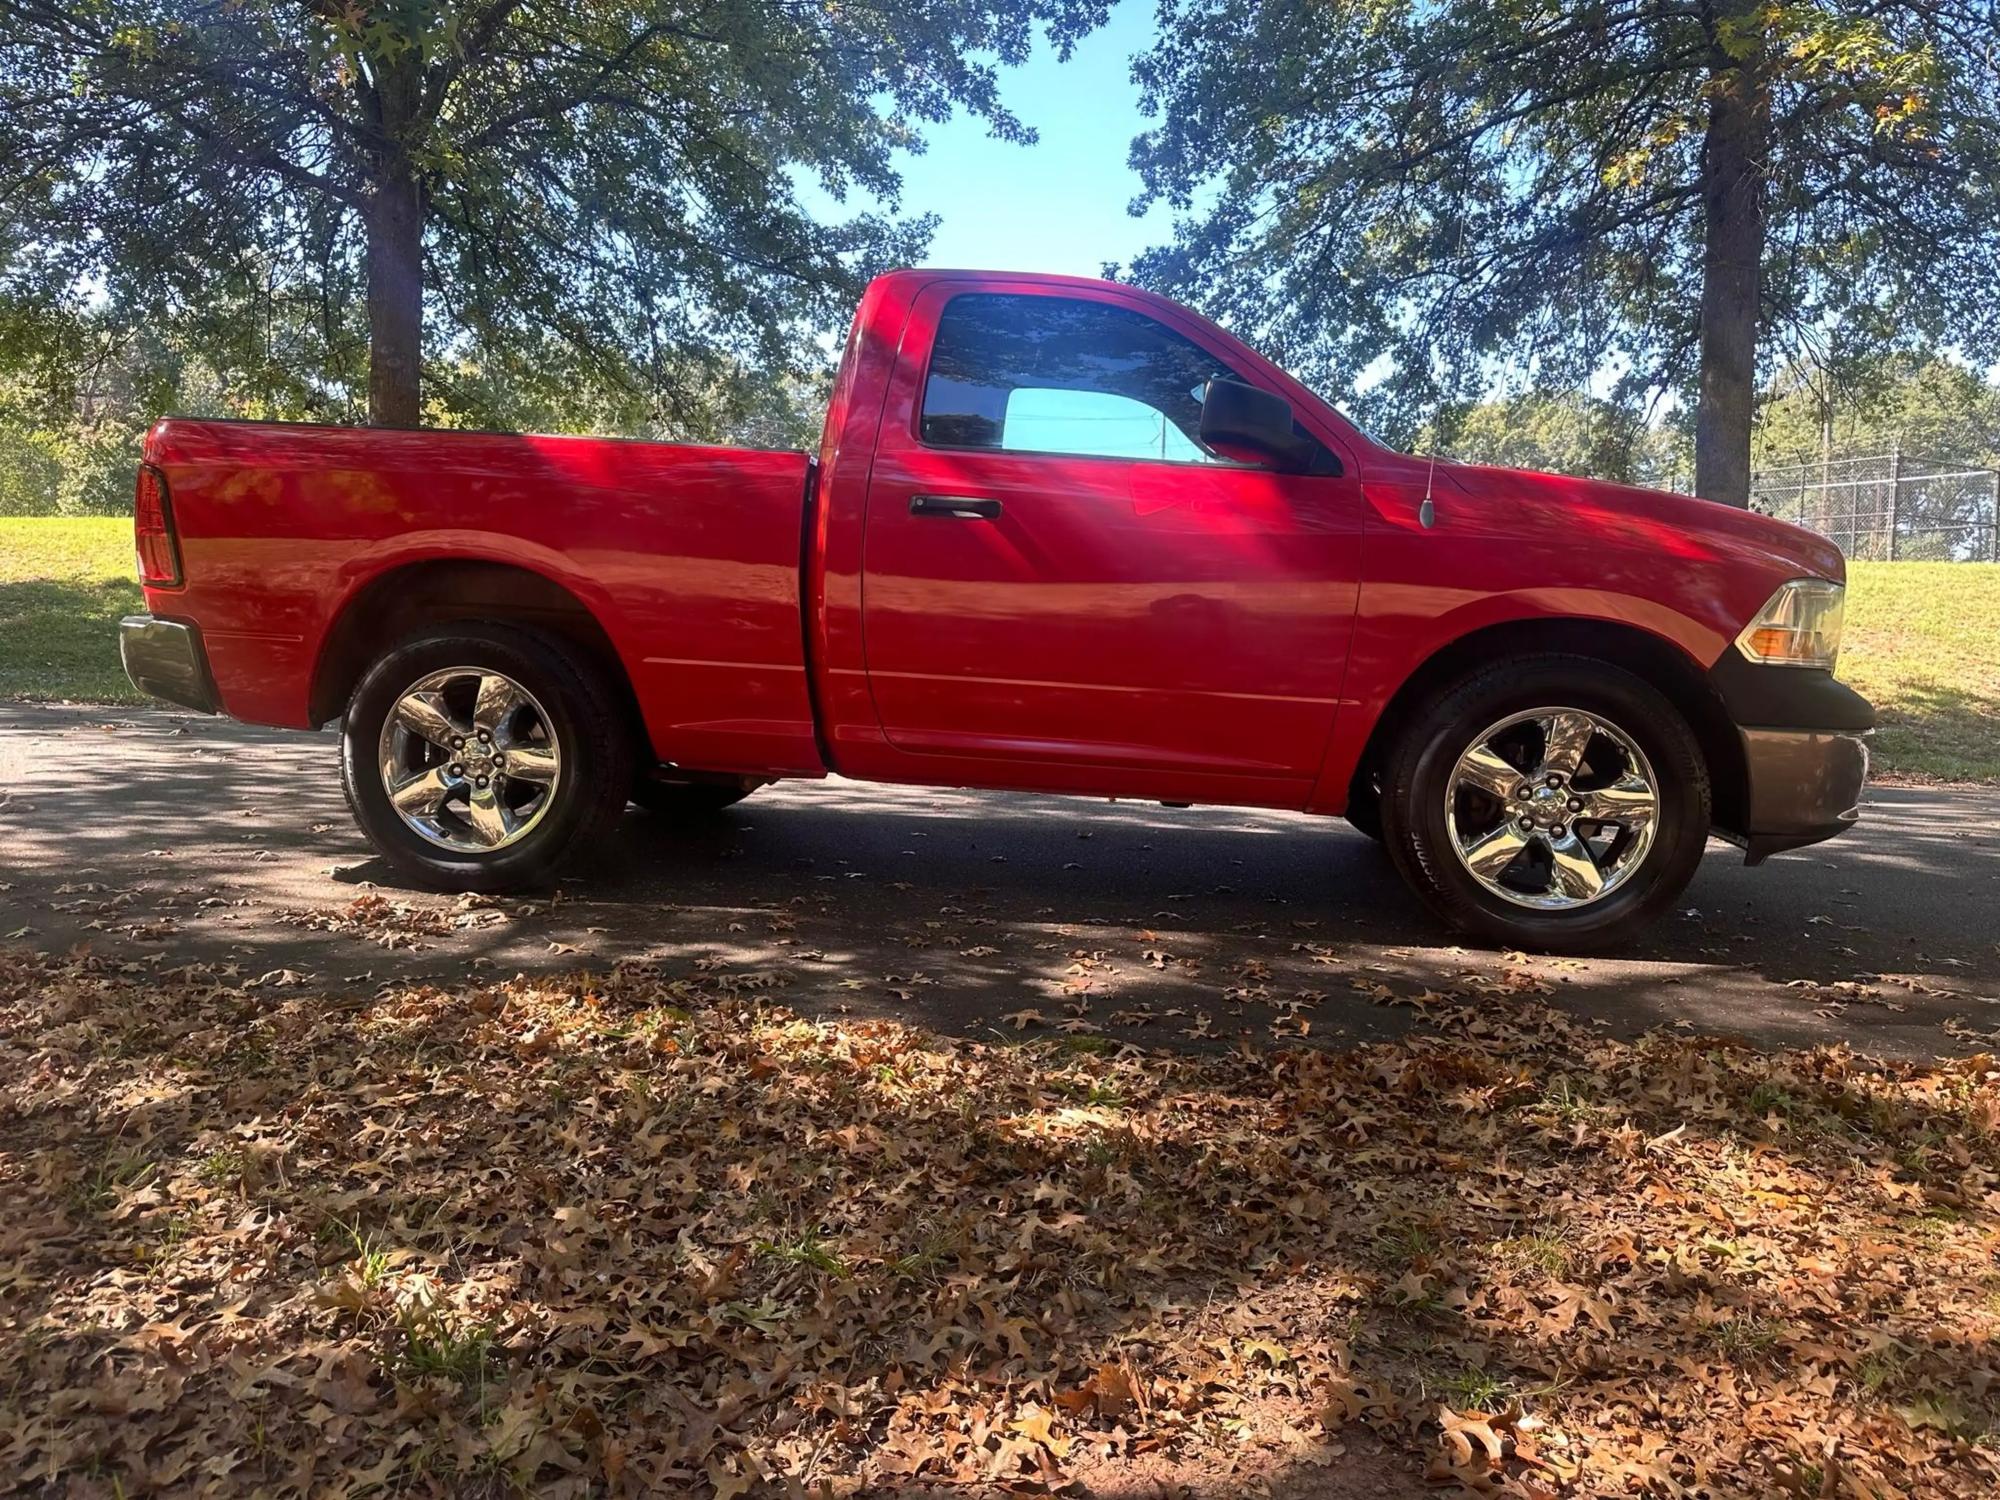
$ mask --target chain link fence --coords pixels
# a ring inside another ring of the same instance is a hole
[[[2000,561],[2000,471],[1920,458],[1894,451],[1885,454],[1837,458],[1759,470],[1752,476],[1752,509],[1814,530],[1832,539],[1849,559]]]

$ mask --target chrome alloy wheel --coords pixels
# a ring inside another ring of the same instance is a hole
[[[1574,910],[1601,901],[1638,871],[1652,846],[1661,812],[1656,778],[1644,754],[1628,735],[1603,717],[1580,709],[1551,707],[1516,714],[1491,726],[1458,758],[1446,786],[1446,830],[1458,861],[1484,890],[1513,904],[1548,911]]]
[[[380,732],[378,758],[383,787],[393,808],[405,824],[428,842],[457,853],[484,853],[504,848],[527,836],[549,811],[561,776],[560,753],[549,719],[537,699],[505,675],[473,667],[454,667],[427,674],[399,695]]]

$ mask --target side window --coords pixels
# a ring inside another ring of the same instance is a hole
[[[925,442],[940,446],[1203,463],[1226,462],[1201,446],[1197,438],[1202,390],[1212,378],[1235,378],[1233,372],[1192,342],[1144,315],[1113,305],[1069,298],[999,294],[966,294],[949,301],[940,320],[924,393],[920,431]]]

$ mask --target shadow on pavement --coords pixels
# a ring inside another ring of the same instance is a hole
[[[1443,992],[1542,993],[1625,1034],[1668,1023],[1793,1045],[1836,1040],[1908,1053],[1963,1050],[1964,1037],[2000,1026],[2000,956],[1990,921],[2000,890],[2000,791],[1978,788],[1876,788],[1861,830],[1750,871],[1718,843],[1677,912],[1626,953],[1583,961],[1507,954],[1456,944],[1403,887],[1377,848],[1339,822],[1277,813],[873,786],[836,780],[775,786],[704,824],[681,825],[636,811],[548,896],[479,903],[405,889],[359,838],[338,791],[332,734],[288,734],[158,711],[12,707],[0,711],[1,932],[49,949],[75,945],[157,967],[206,960],[286,985],[525,972],[635,962],[748,975],[799,1009],[888,1015],[958,1032],[1038,1035],[1054,1028],[1168,1047],[1337,1041],[1401,1032]]]

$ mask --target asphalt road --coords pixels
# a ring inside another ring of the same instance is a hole
[[[1458,945],[1406,892],[1376,848],[1338,821],[1268,813],[875,786],[837,780],[770,787],[707,825],[681,829],[634,810],[602,849],[549,896],[478,903],[402,889],[353,828],[338,790],[333,735],[272,732],[173,711],[0,705],[0,942],[91,952],[150,969],[207,961],[269,986],[344,987],[407,977],[461,985],[485,977],[645,960],[705,986],[749,989],[805,1012],[892,1015],[956,1033],[1014,1036],[1096,1031],[1149,1046],[1218,1046],[1292,1036],[1336,1042],[1399,1032],[1430,1008],[1425,995],[1527,990],[1626,1035],[1667,1023],[1782,1045],[1843,1041],[1874,1051],[1921,1057],[2000,1045],[2000,788],[1875,787],[1859,831],[1751,870],[1716,843],[1676,913],[1619,957],[1568,961]]]

